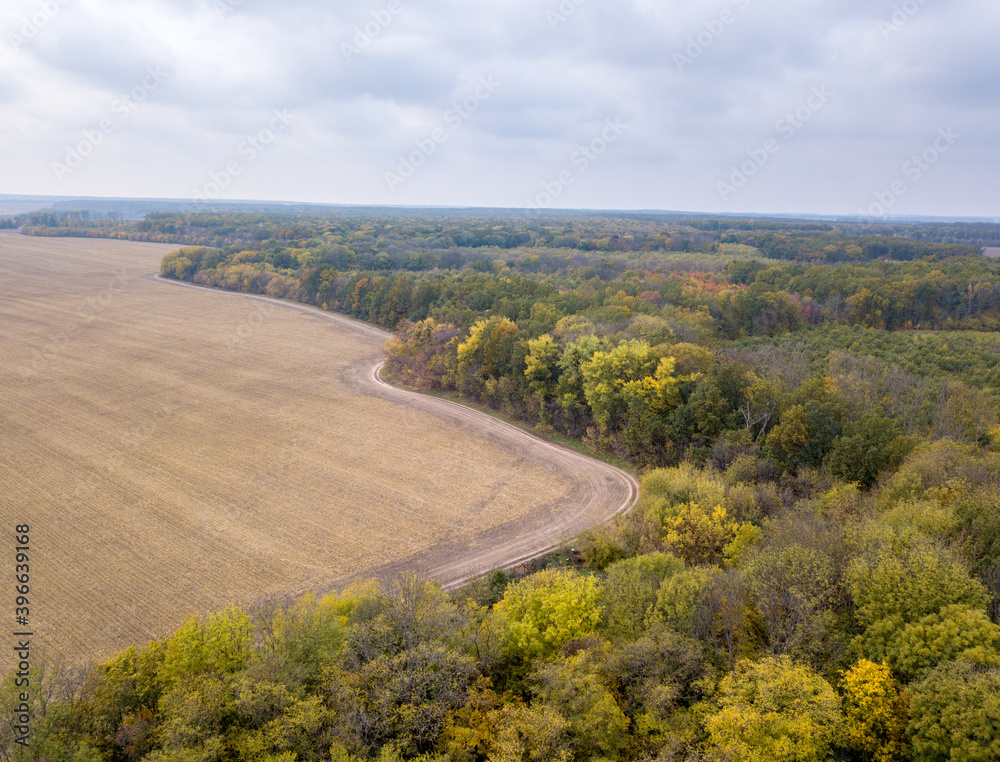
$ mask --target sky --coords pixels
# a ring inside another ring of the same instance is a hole
[[[355,204],[669,210],[735,213],[954,216],[1000,218],[1000,2],[985,0],[715,0],[709,2],[566,0],[4,0],[0,14],[0,194],[271,200]]]

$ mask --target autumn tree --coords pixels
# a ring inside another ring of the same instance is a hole
[[[567,722],[566,730],[572,749],[577,759],[623,759],[628,743],[629,720],[623,713],[614,696],[602,682],[599,673],[601,657],[584,650],[571,657],[540,667],[533,676],[536,686],[535,692],[541,703],[557,711]]]
[[[634,341],[622,343],[607,351],[596,351],[581,367],[584,396],[593,413],[602,433],[607,434],[621,423],[630,397],[641,395],[643,391],[643,381],[652,377],[657,368],[657,362],[648,345],[642,342]],[[652,383],[647,391],[653,396],[656,392]]]
[[[558,380],[559,366],[559,361],[563,351],[549,333],[536,339],[528,340],[524,374],[530,387],[538,397],[539,403],[540,416],[544,421],[545,415],[545,407],[547,400],[551,398]]]
[[[929,762],[994,760],[1000,758],[1000,733],[996,732],[1000,724],[1000,670],[996,667],[985,667],[962,661],[941,664],[910,690],[910,718],[907,729],[913,748],[913,758],[919,762]]]
[[[831,632],[835,616],[833,610],[837,581],[836,561],[821,549],[794,542],[782,543],[773,542],[751,555],[743,570],[748,588],[752,591],[764,638],[764,645],[773,655],[790,655],[813,664],[826,662],[829,657]]]
[[[494,608],[506,634],[508,646],[516,652],[530,658],[550,655],[568,641],[581,638],[594,632],[601,619],[601,586],[594,578],[557,570],[547,570],[533,575],[508,587],[502,599]]]
[[[823,762],[836,741],[841,721],[838,697],[826,681],[807,667],[797,665],[786,657],[774,657],[757,662],[741,661],[734,671],[722,680],[719,690],[719,711],[708,718],[705,723],[711,745],[723,755],[746,762]]]
[[[493,317],[475,322],[467,339],[458,345],[457,354],[460,377],[465,389],[475,394],[495,393],[500,381],[513,379],[513,371],[519,367],[519,329],[516,323],[505,317]]]
[[[604,629],[615,638],[630,639],[636,637],[644,631],[648,619],[655,608],[660,588],[664,579],[685,569],[683,562],[668,553],[652,553],[621,561],[611,565],[607,570],[607,576],[604,586]]]
[[[895,681],[888,666],[861,659],[843,674],[843,706],[845,745],[859,755],[864,762],[894,762],[905,759],[904,751],[907,716],[906,702],[898,693]]]
[[[963,564],[947,551],[934,546],[919,537],[913,538],[875,527],[864,554],[855,559],[848,571],[847,582],[855,603],[857,619],[864,631],[858,643],[866,657],[881,661],[887,660],[893,668],[910,677],[937,664],[967,652],[980,654],[982,659],[995,658],[997,628],[984,617],[988,596],[982,585],[971,577]]]

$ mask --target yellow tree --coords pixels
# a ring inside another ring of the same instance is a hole
[[[581,638],[594,632],[600,621],[602,612],[599,603],[602,588],[594,578],[553,569],[540,572],[508,587],[502,600],[497,603],[494,610],[500,619],[510,648],[528,657],[549,656],[568,641]]]
[[[719,691],[720,711],[705,720],[710,742],[726,758],[743,762],[819,762],[826,760],[841,721],[838,698],[830,685],[808,667],[794,664],[787,656],[767,659],[755,663],[744,661],[722,681]]]
[[[503,376],[509,368],[512,343],[519,332],[517,324],[505,317],[494,316],[488,319],[477,321],[470,330],[469,337],[458,346],[458,358],[460,369],[464,371],[469,370],[483,378]]]
[[[690,564],[698,565],[722,562],[725,547],[734,540],[741,527],[737,522],[728,517],[725,509],[719,504],[709,511],[701,507],[696,502],[682,505],[677,515],[666,520],[666,531],[664,539],[671,550]]]
[[[878,664],[862,658],[849,670],[843,673],[843,711],[847,745],[866,762],[893,762],[904,758],[903,749],[907,719],[905,702],[899,695],[889,667],[884,664]]]
[[[538,397],[540,418],[545,421],[545,403],[551,396],[558,377],[558,371],[559,361],[562,355],[562,350],[550,334],[544,334],[536,339],[528,340],[524,374],[528,380],[529,385]]]
[[[597,351],[581,367],[584,394],[603,435],[617,428],[625,412],[628,397],[656,395],[658,391],[657,385],[652,377],[657,369],[657,362],[646,343],[638,341],[626,341],[607,351]],[[672,370],[673,364],[672,357],[669,364]]]

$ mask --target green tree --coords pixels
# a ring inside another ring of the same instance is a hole
[[[959,661],[942,664],[910,689],[910,719],[907,730],[913,747],[913,756],[916,762],[984,762],[1000,758],[1000,670],[996,667],[984,667],[967,662]]]
[[[800,307],[788,293],[774,290],[762,283],[754,283],[748,289],[737,291],[729,307],[737,329],[737,334],[773,336],[802,328],[805,324]]]
[[[219,759],[224,757],[226,748],[225,732],[235,720],[235,702],[228,680],[206,673],[189,675],[185,680],[176,682],[162,697],[158,706],[160,725],[156,734],[158,749],[144,759],[160,762],[181,759]]]
[[[212,615],[204,621],[192,618],[164,643],[164,650],[158,676],[166,685],[176,684],[196,675],[205,674],[223,675],[236,673],[246,668],[251,652],[253,641],[253,625],[249,616],[240,610],[234,608]]]
[[[863,489],[871,489],[882,472],[896,470],[914,445],[910,437],[904,437],[895,422],[881,415],[874,415],[863,419],[850,421],[845,425],[843,434],[834,440],[832,449],[826,459],[826,463],[834,475],[846,481],[855,482]]]
[[[789,408],[781,417],[779,424],[773,427],[765,442],[765,452],[787,470],[794,470],[802,466],[819,466],[832,448],[835,438],[841,434],[842,429],[834,399],[828,399],[826,387],[820,387],[816,396],[821,399],[808,399]],[[803,397],[808,388],[805,384],[796,394]]]
[[[340,656],[345,636],[346,618],[335,595],[317,601],[313,595],[306,595],[291,604],[261,610],[256,617],[258,640],[255,656],[257,673],[272,681],[295,689],[303,686],[306,690],[314,690],[317,686],[323,665],[333,662]]]
[[[631,642],[617,644],[602,665],[601,672],[609,688],[618,699],[621,709],[631,721],[635,739],[653,754],[680,737],[696,742],[700,731],[693,716],[693,710],[715,686],[716,680],[714,671],[707,661],[704,646],[699,641],[685,636],[662,624],[654,624],[640,638]]]
[[[566,345],[559,362],[559,383],[556,391],[560,404],[564,409],[571,410],[583,407],[587,404],[584,392],[584,380],[582,368],[592,357],[596,352],[607,350],[611,346],[608,340],[592,335],[585,335]]]
[[[90,672],[81,692],[84,706],[89,717],[88,730],[95,744],[103,753],[110,753],[115,749],[116,737],[122,725],[129,718],[150,717],[156,708],[164,687],[160,675],[165,648],[163,642],[151,643],[142,649],[132,646]],[[138,745],[138,752],[145,751],[147,747],[142,740]]]
[[[1000,665],[1000,627],[990,621],[984,611],[971,609],[967,606],[954,604],[895,629],[886,635],[886,652],[890,663],[902,678],[908,681],[922,675],[929,669],[943,662],[959,659],[975,663]],[[882,621],[889,624],[891,619]]]
[[[573,756],[567,732],[568,723],[557,711],[544,705],[528,707],[519,702],[509,702],[489,714],[489,721],[493,728],[487,744],[488,751],[487,762],[571,762]]]
[[[871,328],[886,329],[886,319],[889,307],[889,301],[884,296],[871,292],[867,287],[863,287],[858,293],[848,297],[845,301],[850,310],[849,315],[849,320],[852,325],[860,324]]]
[[[534,675],[537,685],[536,694],[543,704],[556,710],[567,722],[566,730],[576,759],[622,759],[628,744],[629,720],[621,710],[615,698],[599,678],[592,655],[584,650],[574,656],[540,668]]]
[[[581,367],[584,396],[601,430],[605,434],[619,426],[622,421],[627,405],[627,395],[637,397],[656,394],[657,386],[652,378],[658,363],[647,343],[636,341],[626,341],[607,351],[596,351]],[[670,370],[674,367],[670,358]],[[650,383],[644,384],[647,379]]]
[[[958,380],[949,379],[944,385],[933,416],[933,426],[935,437],[940,438],[948,437],[961,441],[978,441],[985,440],[989,432],[997,426],[997,412],[995,402],[986,391],[974,388]]]
[[[928,620],[920,624],[924,617],[938,617],[948,606],[957,605],[976,611],[985,611],[988,595],[981,584],[970,577],[965,566],[946,551],[936,547],[919,538],[904,538],[886,528],[876,529],[877,537],[870,538],[866,552],[852,562],[847,573],[847,583],[854,600],[858,622],[864,630],[859,643],[866,657],[880,661],[890,659],[900,665],[910,663],[901,640],[905,626],[912,624],[934,628],[934,621]],[[913,633],[914,644],[920,639],[915,629]]]
[[[706,439],[713,440],[721,433],[734,409],[731,401],[725,398],[722,391],[716,383],[710,381],[699,383],[691,396],[690,404],[698,429],[698,433]]]
[[[180,252],[175,253],[165,256],[161,263],[161,274],[167,277],[183,280],[189,279],[195,271],[195,266],[189,258]]]
[[[539,398],[541,416],[544,420],[545,403],[551,396],[558,380],[558,370],[559,362],[562,352],[556,341],[548,333],[536,339],[528,340],[524,374],[531,388]]]
[[[339,718],[339,734],[349,748],[358,752],[392,742],[408,757],[432,751],[444,730],[449,714],[465,705],[475,675],[475,664],[471,658],[437,643],[422,643],[394,655],[377,656],[354,668],[328,669],[324,686],[330,704]]]
[[[804,406],[800,404],[792,407],[783,414],[780,423],[773,427],[766,441],[768,454],[781,464],[792,469],[803,461],[803,455],[810,440],[810,429],[808,417]]]
[[[608,567],[604,588],[604,630],[615,639],[634,639],[644,631],[647,620],[655,607],[663,579],[685,569],[683,562],[668,553],[652,553],[617,562]]]
[[[711,744],[724,755],[742,762],[820,762],[826,759],[836,740],[841,721],[838,697],[826,681],[807,667],[796,665],[788,657],[776,657],[757,662],[740,661],[735,671],[724,678],[719,689],[719,711],[708,718],[705,724]]]
[[[584,637],[594,632],[599,624],[602,612],[600,604],[602,588],[595,578],[553,569],[537,573],[509,586],[500,602],[493,608],[502,623],[509,647],[519,654],[529,657],[548,656],[568,641]]]
[[[466,622],[461,611],[435,581],[425,580],[409,572],[396,579],[390,592],[377,585],[350,589],[340,596],[337,606],[344,615],[347,626],[345,635],[343,659],[353,667],[374,659],[397,655],[423,644],[438,643],[451,647],[458,645]]]
[[[702,605],[707,591],[718,574],[717,570],[710,567],[695,567],[680,571],[665,577],[658,591],[655,612],[651,621],[661,621],[679,632],[690,635],[700,635],[699,620],[703,619],[704,611]]]
[[[518,325],[506,317],[495,316],[484,320],[477,321],[470,330],[468,338],[458,346],[458,360],[460,370],[482,379],[503,377],[510,374],[514,368],[515,347],[519,333]]]
[[[693,567],[667,577],[662,583],[657,600],[656,608],[651,617],[652,622],[661,622],[683,634],[703,642],[721,660],[732,666],[743,653],[748,641],[749,630],[748,621],[747,590],[738,570],[722,570],[715,567]]]
[[[793,542],[786,544],[774,542],[754,553],[743,568],[747,585],[753,594],[767,650],[776,655],[788,654],[817,666],[828,662],[834,619],[833,605],[837,590],[837,569],[834,559],[820,549]]]

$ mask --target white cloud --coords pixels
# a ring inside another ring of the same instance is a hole
[[[352,5],[300,0],[11,0],[0,19],[0,139],[4,156],[4,193],[187,196],[278,108],[296,113],[295,123],[226,190],[232,197],[370,203],[518,205],[609,118],[622,118],[630,128],[557,202],[564,206],[851,213],[941,126],[955,126],[963,140],[900,204],[899,213],[994,215],[998,212],[985,184],[997,173],[1000,112],[999,53],[991,37],[1000,19],[1000,8],[990,0],[959,0],[946,4],[915,0],[805,0],[792,6],[773,0],[716,0],[701,4],[572,0],[426,0],[372,0]],[[773,132],[777,121],[820,84],[837,94],[728,204],[720,200],[714,184],[733,162]],[[381,179],[401,151],[426,135],[479,76],[493,76],[503,83],[396,195]],[[57,181],[50,167],[89,130],[114,113],[115,100],[140,84],[151,66],[171,72],[69,178]],[[11,43],[27,23],[54,3],[58,9],[21,44]],[[343,54],[367,28],[372,33],[356,55]],[[916,8],[901,20],[893,7]],[[676,53],[692,59],[679,67]]]

